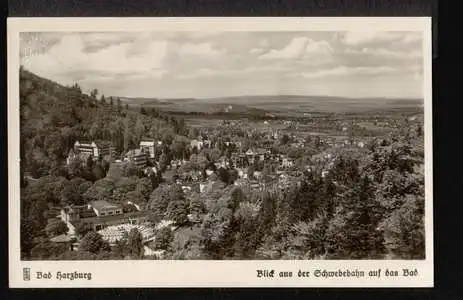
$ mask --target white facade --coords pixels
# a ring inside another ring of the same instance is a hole
[[[153,140],[142,140],[140,143],[140,149],[144,149],[148,151],[149,153],[150,158],[154,158],[154,149],[155,141]]]

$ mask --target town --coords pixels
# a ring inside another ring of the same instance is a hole
[[[158,58],[166,64],[162,70],[152,56],[153,49],[116,34],[108,37],[126,40],[124,45],[106,45],[105,35],[90,38],[84,34],[64,34],[59,37],[40,36],[45,40],[55,37],[56,41],[40,48],[54,58],[23,55],[19,73],[20,132],[18,170],[20,182],[21,260],[244,260],[425,259],[424,212],[425,195],[424,106],[420,77],[422,57],[408,56],[399,51],[388,59],[373,58],[371,52],[344,41],[345,34],[317,33],[313,38],[259,33],[255,39],[237,35],[204,43],[175,32],[176,38],[170,37],[166,56]],[[419,35],[401,39],[387,51],[378,51],[377,55],[390,55],[400,43],[410,43],[410,53],[421,52]],[[33,35],[24,34],[24,50],[41,42]],[[117,51],[118,58],[108,63],[101,57],[108,58],[100,47]],[[69,51],[82,58],[77,64],[61,54]],[[150,45],[157,34],[138,37]],[[313,51],[324,53],[320,59],[310,57]],[[204,51],[217,54],[199,58]],[[47,70],[49,61],[56,70]],[[82,47],[67,47],[70,42]],[[267,43],[259,44],[260,35]]]
[[[256,130],[257,125],[241,120],[220,120],[219,126],[194,128],[188,136],[177,136],[177,140],[165,141],[156,138],[142,137],[137,147],[118,154],[115,147],[109,140],[76,140],[65,159],[67,167],[73,169],[76,164],[83,166],[103,161],[108,165],[108,175],[115,170],[131,167],[144,177],[153,182],[153,194],[159,185],[180,187],[188,203],[193,202],[195,197],[203,198],[218,185],[222,188],[228,186],[237,187],[249,194],[256,193],[287,193],[294,183],[299,182],[308,174],[325,178],[340,156],[351,151],[359,156],[366,155],[366,150],[374,140],[375,136],[354,136],[350,132],[355,123],[348,124],[345,120],[335,125],[334,134],[316,133],[293,129],[304,125],[296,121],[261,121],[261,130]],[[73,204],[62,207],[54,207],[57,220],[61,220],[66,225],[67,231],[52,237],[49,241],[65,245],[72,251],[78,250],[82,234],[91,231],[97,233],[112,247],[125,238],[134,227],[141,235],[144,256],[162,258],[166,249],[159,249],[154,242],[157,233],[166,228],[172,231],[177,229],[176,220],[152,218],[150,206],[152,203],[136,198],[122,201],[111,197],[104,198],[89,198],[87,204],[77,205]],[[205,215],[189,211],[187,216],[189,224],[201,224]],[[416,116],[412,115],[406,122],[416,122]],[[271,128],[273,124],[283,129]]]

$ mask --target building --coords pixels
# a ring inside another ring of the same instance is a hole
[[[190,142],[190,147],[193,148],[198,148],[196,149],[200,150],[203,148],[204,144],[204,142],[196,139],[195,139]]]
[[[203,142],[203,146],[208,147],[206,148],[211,148],[212,142],[210,140],[206,139],[201,142]]]
[[[148,153],[150,158],[153,159],[155,155],[155,144],[157,144],[155,140],[153,139],[142,139],[140,142],[140,149],[146,151],[144,152]]]
[[[131,149],[126,155],[126,160],[133,162],[137,167],[142,168],[146,167],[146,166],[148,162],[148,152],[147,152],[142,149]]]
[[[290,158],[284,157],[282,160],[281,166],[284,168],[288,168],[293,166],[293,162]]]
[[[113,215],[120,214],[123,212],[121,206],[114,204],[112,204],[104,200],[99,200],[91,203],[89,207],[92,208],[96,215],[97,216]]]
[[[81,153],[77,152],[73,149],[71,149],[66,159],[67,166],[68,165],[70,165],[74,160],[79,159],[82,166],[85,166],[87,162],[89,157],[93,159],[93,157],[92,153],[86,152]]]
[[[252,156],[256,155],[256,153],[254,149],[250,148],[246,151],[245,155],[246,154],[248,156]]]
[[[84,223],[89,224],[92,228],[92,230],[97,231],[111,225],[130,224],[140,224],[146,221],[146,215],[143,211],[139,211],[124,213],[121,205],[115,204],[102,200],[94,201],[87,205],[66,207],[61,210],[60,216],[62,221],[66,223],[69,229],[68,234],[73,235],[75,234],[75,230],[79,224]]]
[[[115,148],[112,146],[111,142],[102,140],[99,140],[95,141],[91,141],[93,142],[85,141],[76,141],[74,144],[74,151],[77,153],[88,153],[92,155],[94,159],[98,159],[100,156],[105,157],[111,156],[114,152]]]

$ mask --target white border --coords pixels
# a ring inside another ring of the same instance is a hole
[[[322,18],[9,18],[7,22],[8,86],[8,133],[9,205],[9,277],[10,287],[18,288],[35,287],[216,287],[434,287],[433,249],[432,131],[431,48],[431,17],[338,18],[324,17]],[[424,64],[425,164],[425,203],[426,260],[408,261],[395,260],[361,261],[346,260],[338,261],[167,261],[159,260],[123,261],[20,261],[19,240],[20,222],[19,193],[19,33],[55,31],[64,32],[93,32],[150,31],[198,31],[202,32],[221,31],[329,31],[349,30],[366,31],[423,31]],[[343,269],[376,270],[380,267],[383,271],[380,278],[338,278],[324,279],[312,277],[303,279],[297,277],[298,270],[309,271],[313,274],[314,269],[338,270]],[[76,271],[92,273],[92,280],[59,281],[58,279],[23,281],[22,274],[22,267],[29,267],[32,271],[69,272]],[[293,278],[256,278],[256,270],[260,268],[294,272]],[[419,274],[415,277],[384,277],[385,268],[392,270],[418,269]]]

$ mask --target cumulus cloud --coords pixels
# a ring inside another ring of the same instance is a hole
[[[305,37],[294,37],[287,46],[280,50],[274,49],[260,56],[260,59],[295,59],[303,57],[309,54],[330,54],[334,51],[327,41],[315,41],[309,38]]]

